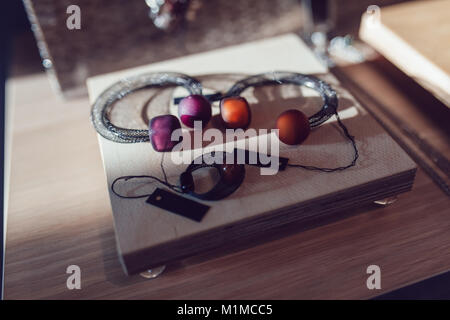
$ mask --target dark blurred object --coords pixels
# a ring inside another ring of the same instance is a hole
[[[88,77],[130,67],[137,66],[190,54],[300,30],[301,24],[301,10],[298,0],[254,0],[238,1],[218,0],[214,1],[192,0],[186,13],[186,23],[174,32],[166,32],[156,27],[148,14],[148,7],[145,0],[126,1],[120,0],[78,0],[77,4],[81,11],[81,30],[69,30],[66,26],[66,20],[70,15],[66,13],[67,7],[73,3],[68,0],[23,0],[33,26],[44,65],[56,78],[61,90],[66,96],[85,92],[85,81]]]
[[[329,6],[328,4],[329,0],[301,0],[302,5],[303,17],[303,34],[307,37],[311,36],[311,34],[317,31],[321,31],[327,33],[331,27],[331,24],[329,20]]]
[[[144,0],[150,9],[149,16],[152,20],[155,26],[163,30],[173,30],[186,20],[186,14],[189,7],[190,0]]]
[[[8,75],[10,77],[21,76],[38,72],[42,72],[44,69],[39,54],[29,20],[25,11],[22,1],[8,0],[11,3],[8,11],[13,18],[9,32],[11,36],[10,43],[10,57]]]
[[[302,37],[322,63],[332,67],[338,64],[350,64],[361,63],[372,55],[373,51],[363,47],[354,39],[358,32],[361,19],[363,13],[378,7],[406,1],[408,0],[362,0],[360,1],[352,0],[314,0],[300,0],[302,5],[303,23]]]
[[[361,16],[367,9],[371,5],[385,6],[410,0],[300,0],[302,4],[304,24],[303,32],[306,40],[315,32],[322,32],[326,34],[328,38],[345,35],[345,34],[356,35],[359,29]]]

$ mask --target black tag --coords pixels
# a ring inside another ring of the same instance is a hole
[[[210,207],[206,205],[200,203],[186,198],[178,195],[174,193],[163,190],[164,189],[157,188],[149,197],[146,202],[150,204],[171,212],[196,221],[200,222],[209,209]]]

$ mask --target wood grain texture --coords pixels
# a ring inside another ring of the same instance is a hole
[[[148,281],[138,276],[125,277],[117,257],[111,211],[95,132],[88,121],[90,107],[87,98],[64,102],[53,95],[45,74],[14,79],[9,82],[10,109],[13,113],[10,198],[8,216],[5,280],[5,299],[137,299],[201,299],[259,299],[368,298],[445,271],[450,270],[450,221],[449,200],[420,169],[413,190],[399,197],[399,201],[388,207],[369,206],[358,212],[347,210],[339,214],[340,220],[309,228],[300,228],[294,225],[263,237],[260,243],[252,243],[246,248],[225,249],[184,260],[170,266],[160,278]],[[366,267],[371,264],[380,264],[382,272],[382,291],[371,291],[366,288]],[[80,265],[82,272],[82,289],[69,291],[66,287],[66,267],[71,264]],[[371,82],[373,88],[381,85],[377,82]],[[364,68],[357,71],[363,78]]]
[[[415,164],[376,122],[330,74],[320,75],[337,90],[340,101],[339,111],[341,118],[356,140],[359,151],[359,158],[355,167],[342,172],[322,173],[293,168],[270,176],[262,175],[259,169],[247,166],[244,182],[235,193],[220,201],[204,202],[212,207],[200,223],[175,215],[139,200],[124,199],[110,194],[119,253],[126,272],[132,274],[191,255],[218,248],[228,242],[243,242],[284,224],[330,215],[340,209],[356,207],[369,202],[407,191],[411,188],[414,176]],[[280,64],[289,64],[291,69],[306,73],[323,69],[307,47],[296,37],[289,35],[280,37],[164,62],[166,70],[187,73],[200,61],[204,62],[203,71],[217,72],[217,68],[238,70],[242,73],[251,74],[265,70],[285,70]],[[299,163],[323,167],[344,166],[352,160],[352,148],[336,125],[337,121],[333,118],[313,131],[307,141],[300,146],[280,145],[280,155],[290,158],[290,163]],[[274,86],[245,91],[244,95],[251,105],[253,117],[250,129],[270,129],[274,127],[274,118],[283,111],[301,106],[303,112],[311,116],[320,108],[322,100],[317,95],[295,86]],[[160,159],[162,154],[153,150],[149,143],[120,144],[98,136],[109,187],[119,176],[148,174],[161,177]],[[170,108],[171,94],[167,94],[165,99],[153,97],[162,90],[141,90],[138,95],[132,94],[120,100],[111,111],[111,121],[121,127],[134,128],[140,123],[145,129],[147,120],[155,115],[170,113],[177,115],[177,108]],[[118,81],[128,75],[163,68],[157,64],[105,75],[90,79],[88,85],[92,102],[114,81]],[[218,74],[211,77],[194,74],[207,87],[225,93],[236,80],[243,79],[243,75]],[[129,181],[116,189],[123,195],[151,194],[157,184],[137,181]],[[175,165],[171,158],[173,153],[166,156],[164,165],[170,181],[175,181],[187,165]],[[202,149],[192,150],[197,156],[210,150],[226,148],[222,143],[215,141]],[[270,136],[261,135],[257,138],[279,141],[273,132]],[[218,114],[218,106],[214,106],[213,114]],[[217,127],[213,120],[207,127]],[[220,66],[216,67],[213,61],[220,61]],[[288,60],[284,51],[288,47]],[[192,153],[190,148],[182,154]],[[235,61],[239,55],[239,67]],[[244,138],[240,143],[245,147]]]
[[[415,1],[382,8],[380,14],[380,19],[370,17],[363,15],[359,36],[376,49],[393,63],[450,107],[450,40],[450,20],[448,16],[450,9],[450,1],[444,0],[434,0],[430,1]]]

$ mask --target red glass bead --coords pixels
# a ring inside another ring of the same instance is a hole
[[[242,180],[242,176],[245,175],[245,169],[243,165],[241,164],[225,164],[221,165],[222,174],[222,178],[225,183],[230,184],[234,184],[238,181]]]
[[[236,97],[227,97],[221,100],[220,105],[220,110],[222,119],[224,123],[227,128],[235,129],[239,128],[246,129],[250,123],[251,119],[251,113],[249,105],[246,99],[238,96]]]
[[[290,145],[296,145],[300,144],[305,141],[308,136],[310,132],[310,126],[308,118],[304,113],[298,110],[294,109],[290,109],[280,114],[277,119],[276,124],[276,128],[279,130],[278,135],[279,139],[284,143]]]
[[[183,124],[189,127],[194,128],[194,121],[201,121],[203,128],[208,123],[211,117],[212,113],[211,105],[209,101],[205,97],[201,95],[189,95],[181,100],[178,106],[178,114],[180,119]]]
[[[180,143],[183,139],[181,132],[177,141],[172,141],[172,133],[176,130],[181,128],[178,118],[172,115],[162,115],[152,118],[149,125],[149,134],[150,140],[155,151],[164,152],[171,151],[176,144]]]

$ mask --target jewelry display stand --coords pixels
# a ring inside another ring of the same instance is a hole
[[[273,228],[295,222],[318,220],[375,201],[391,197],[410,190],[414,180],[416,165],[381,127],[316,59],[312,53],[296,35],[290,34],[279,37],[235,46],[90,78],[87,82],[91,104],[107,88],[115,82],[128,76],[147,72],[166,71],[186,73],[199,79],[207,90],[224,92],[236,81],[247,75],[278,70],[314,74],[332,85],[338,93],[340,117],[356,140],[360,155],[356,166],[341,172],[326,173],[290,168],[275,175],[260,175],[260,168],[247,166],[245,179],[238,190],[224,200],[203,202],[211,207],[200,223],[147,204],[144,199],[122,199],[111,193],[110,185],[115,178],[126,175],[162,175],[160,164],[162,153],[155,152],[149,143],[120,144],[98,137],[108,183],[115,229],[119,255],[126,274],[133,274],[190,256],[219,248],[225,244],[242,243],[260,235]],[[273,128],[276,115],[287,109],[297,108],[310,115],[319,109],[321,99],[311,91],[293,85],[260,87],[243,93],[251,105],[252,119],[250,129]],[[352,155],[351,146],[338,129],[334,116],[319,128],[313,130],[305,143],[299,146],[280,145],[280,155],[289,158],[291,162],[326,167],[333,167],[350,162]],[[174,96],[183,95],[181,88],[146,89],[132,94],[117,102],[110,114],[111,121],[118,126],[145,129],[150,118],[159,114],[176,113],[176,107],[171,102]],[[174,165],[168,152],[163,161],[169,180],[175,183],[180,173],[184,171],[188,164]],[[216,116],[219,105],[213,104],[213,117],[207,127],[221,128]],[[146,193],[161,185],[152,183],[140,185],[139,189]],[[203,151],[224,147],[220,142],[214,142]],[[272,132],[267,139],[278,139]]]

